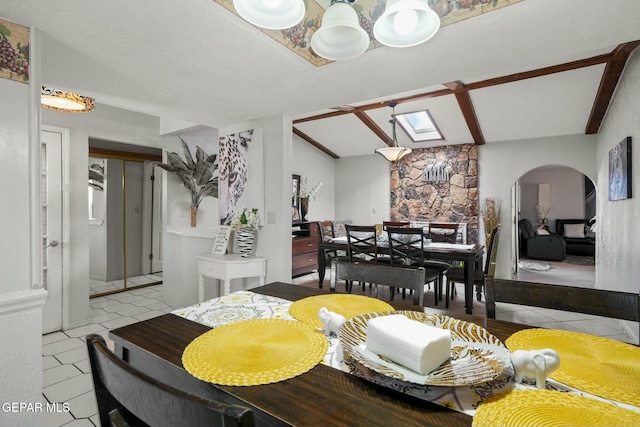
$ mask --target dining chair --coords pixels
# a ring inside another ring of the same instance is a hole
[[[525,305],[593,315],[631,321],[640,322],[640,293],[634,293],[559,285],[498,279],[488,275],[485,284],[486,306],[487,318],[496,319],[496,302]]]
[[[457,243],[458,229],[459,225],[457,223],[431,222],[429,222],[429,235],[433,242]]]
[[[492,230],[489,239],[484,269],[474,269],[474,283],[476,290],[477,300],[481,301],[486,276],[490,274],[490,269],[493,256],[496,246],[497,237],[499,233],[499,225]],[[447,275],[446,296],[446,308],[449,308],[449,295],[453,299],[456,292],[455,283],[464,283],[464,268],[460,267],[454,267],[448,271]]]
[[[86,338],[95,393],[101,425],[118,427],[133,426],[164,426],[251,427],[255,426],[254,415],[251,409],[242,406],[226,404],[192,395],[161,382],[133,368],[109,350],[103,337],[97,334],[90,334]]]
[[[387,227],[388,242],[391,259],[391,266],[396,266],[413,268],[420,267],[425,268],[425,285],[434,282],[435,305],[438,305],[443,282],[443,276],[452,266],[445,262],[429,260],[425,259],[424,252],[424,241],[425,237],[422,228],[400,227]],[[405,296],[405,288],[403,288],[403,299]],[[394,291],[392,287],[392,298]]]
[[[347,256],[349,262],[363,262],[376,264],[379,263],[390,264],[389,255],[378,252],[377,235],[375,225],[369,226],[361,226],[346,224],[346,230],[348,247]],[[353,281],[346,281],[347,292],[351,293]],[[360,282],[364,290],[366,282]]]

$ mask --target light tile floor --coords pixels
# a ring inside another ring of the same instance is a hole
[[[90,296],[119,290],[124,288],[124,279],[106,282],[90,279],[89,283],[90,291]],[[127,288],[133,288],[146,285],[159,283],[162,282],[162,272],[145,275],[143,275],[127,278]]]
[[[43,335],[43,399],[49,402],[69,403],[70,409],[69,413],[43,413],[39,427],[91,427],[100,425],[97,415],[97,410],[84,337],[91,333],[98,333],[108,338],[108,330],[154,317],[174,310],[164,300],[161,284],[91,299],[91,324],[82,327]],[[619,328],[616,321],[564,312],[499,304],[497,310],[499,319],[545,327],[587,332],[628,342],[629,338]],[[544,281],[548,283],[570,282],[580,286],[593,286],[593,267],[590,280],[588,269],[557,266],[540,278],[523,271],[520,280]],[[457,296],[452,302],[448,311],[444,311],[444,303],[436,308],[452,316],[464,312],[463,285],[458,285]],[[317,272],[294,279],[294,284],[317,288]],[[485,308],[483,303],[474,299],[474,314],[483,316]],[[428,290],[425,297],[426,305],[435,309],[432,290]],[[380,286],[380,298],[388,298],[388,288]],[[353,293],[363,292],[359,287],[355,287]],[[324,283],[328,286],[328,271]],[[396,295],[395,299],[401,300],[401,295]],[[365,293],[372,292],[368,288]]]

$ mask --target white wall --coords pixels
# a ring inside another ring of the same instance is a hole
[[[583,135],[569,135],[556,137],[504,142],[488,143],[479,148],[479,200],[489,197],[499,197],[502,201],[502,220],[503,226],[500,231],[498,248],[496,266],[496,277],[505,278],[512,278],[511,268],[513,263],[511,251],[512,231],[509,225],[510,211],[510,191],[515,182],[528,172],[539,167],[551,164],[570,167],[586,175],[595,181],[595,150],[596,140],[595,136]],[[596,181],[596,189],[599,195],[599,186]]]
[[[336,219],[341,220],[351,220],[354,225],[368,225],[380,223],[384,220],[389,220],[390,214],[390,163],[376,153],[371,155],[347,157],[336,160],[336,195],[335,199]]]
[[[521,205],[520,218],[528,218],[535,227],[537,219],[536,205],[538,205],[538,184],[550,184],[550,210],[547,216],[549,220],[548,225],[551,231],[555,231],[555,219],[577,219],[584,218],[585,205],[584,194],[584,175],[573,169],[564,167],[546,166],[531,171],[522,176],[520,180],[521,194]]]
[[[30,179],[29,159],[31,146],[29,125],[30,119],[29,105],[33,95],[29,85],[0,78],[0,95],[5,102],[0,104],[0,196],[2,200],[0,211],[0,235],[4,241],[0,248],[0,270],[2,274],[0,281],[0,340],[3,344],[0,348],[0,402],[41,402],[42,376],[42,360],[41,355],[42,337],[42,306],[47,293],[41,290],[31,289],[32,285],[41,286],[39,279],[31,277],[31,253],[42,249],[31,247],[30,218],[41,208],[35,205],[32,212],[30,204]],[[0,411],[0,425],[23,426],[37,426],[36,415],[32,413],[11,413]],[[38,54],[38,45],[31,43],[32,53]],[[38,86],[38,79],[31,84]]]
[[[637,293],[640,289],[638,281],[640,274],[640,264],[637,259],[640,252],[640,239],[638,235],[640,211],[640,52],[637,48],[628,60],[597,138],[597,169],[598,187],[596,203],[597,220],[596,225],[596,287]],[[608,201],[608,156],[609,150],[627,136],[632,136],[632,172],[633,198],[624,200]],[[637,334],[637,327],[632,332]]]
[[[300,138],[293,134],[292,160],[292,174],[297,174],[301,176],[301,179],[307,178],[307,183],[310,188],[320,179],[323,179],[323,184],[316,196],[316,199],[309,202],[309,221],[319,221],[336,219],[335,212],[336,177],[335,160],[326,154]]]

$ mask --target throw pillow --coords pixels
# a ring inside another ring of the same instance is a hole
[[[346,237],[346,229],[345,222],[339,221],[335,221],[334,224],[334,237],[338,238],[339,237]]]
[[[326,221],[321,223],[321,231],[322,241],[325,242],[330,242],[334,236],[333,235],[333,227],[330,221],[327,225]]]
[[[536,229],[536,235],[550,235],[550,232],[546,230],[541,226]]]
[[[570,238],[585,238],[584,229],[585,227],[583,223],[578,223],[580,224],[565,224],[564,227],[564,236]]]

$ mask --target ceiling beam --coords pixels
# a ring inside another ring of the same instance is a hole
[[[486,143],[476,115],[474,106],[470,97],[469,92],[464,84],[459,81],[444,83],[444,86],[455,92],[455,96],[469,130],[476,145],[482,145]]]
[[[340,157],[336,154],[316,141],[315,140],[298,129],[292,126],[293,133],[301,138],[321,151],[328,155],[334,159],[339,159]]]
[[[599,130],[609,105],[627,61],[630,54],[640,45],[640,41],[621,44],[613,51],[623,57],[615,61],[608,62],[603,73],[587,124],[585,130],[585,134],[597,134]]]
[[[364,112],[360,111],[353,113],[372,131],[388,146],[394,146],[394,143],[391,137],[389,137],[387,133],[382,130],[374,120],[368,115]]]

